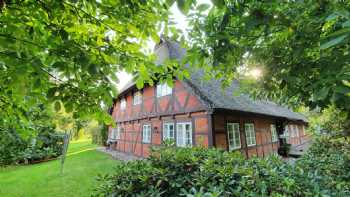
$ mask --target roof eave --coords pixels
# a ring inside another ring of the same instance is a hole
[[[255,115],[266,116],[270,117],[277,118],[285,119],[293,121],[301,121],[305,123],[308,123],[307,119],[303,120],[303,119],[292,118],[290,117],[280,116],[268,114],[256,112],[247,111],[241,110],[229,109],[227,108],[213,107],[213,112],[228,111],[236,112],[240,113],[244,112],[243,113]]]

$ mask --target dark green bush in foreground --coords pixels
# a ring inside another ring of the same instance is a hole
[[[350,163],[349,142],[321,139],[316,141],[308,154],[292,165],[285,162],[278,156],[273,156],[264,159],[256,158],[247,160],[237,153],[224,152],[213,149],[163,147],[155,151],[149,159],[119,164],[114,175],[100,176],[101,184],[97,189],[96,195],[103,196],[217,196],[330,196],[350,196]]]

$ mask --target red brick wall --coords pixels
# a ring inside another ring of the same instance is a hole
[[[195,94],[184,83],[177,80],[174,84],[172,95],[164,96],[157,99],[156,94],[155,87],[148,86],[141,90],[142,96],[142,103],[138,105],[133,105],[133,94],[138,90],[131,90],[116,101],[113,107],[112,117],[121,128],[124,128],[124,132],[122,132],[116,146],[114,148],[120,151],[134,154],[138,156],[147,157],[149,154],[150,145],[160,145],[162,142],[163,122],[181,122],[188,121],[192,123],[193,135],[193,144],[209,147],[209,120],[208,115],[205,111],[205,107]],[[152,132],[151,143],[149,144],[142,143],[142,126],[147,123],[147,124],[151,124]],[[126,98],[126,106],[125,110],[120,110],[120,101],[122,98]],[[158,132],[154,132],[154,128],[157,128]],[[111,127],[108,131],[111,132]]]
[[[192,135],[193,145],[197,146],[201,146],[208,147],[209,143],[209,115],[205,112],[197,112],[189,114],[182,114],[171,116],[166,116],[151,118],[147,118],[139,120],[129,121],[118,124],[125,130],[121,134],[116,146],[113,148],[121,152],[130,153],[142,157],[147,157],[150,153],[150,145],[156,146],[162,144],[163,128],[163,123],[168,122],[173,122],[175,125],[175,133],[176,131],[176,123],[181,122],[192,122]],[[142,126],[145,124],[150,124],[152,129],[151,143],[142,143]],[[157,132],[155,131],[155,127],[157,127]]]
[[[149,117],[156,117],[160,115],[167,115],[185,113],[189,113],[199,111],[204,111],[206,108],[194,93],[181,81],[178,80],[174,82],[173,95],[169,95],[158,98],[156,96],[155,86],[148,86],[141,90],[142,94],[142,103],[139,105],[133,105],[133,95],[136,90],[131,90],[116,101],[113,107],[113,117],[116,122],[123,122],[125,121],[141,119]],[[127,104],[126,110],[120,110],[120,100],[125,97]]]
[[[276,119],[266,116],[262,116],[240,112],[218,112],[212,115],[213,122],[210,121],[210,116],[205,112],[206,108],[195,94],[183,82],[175,81],[172,95],[157,98],[156,95],[155,87],[145,87],[142,91],[142,103],[139,105],[133,105],[133,96],[135,89],[121,97],[114,105],[112,115],[114,119],[124,130],[115,148],[120,151],[134,154],[138,156],[146,157],[149,155],[150,145],[160,145],[162,142],[162,127],[164,122],[191,122],[193,131],[193,144],[208,147],[212,144],[218,148],[228,150],[226,122],[237,122],[240,124],[241,144],[241,150],[242,154],[248,157],[255,155],[262,157],[277,152],[278,146],[278,142],[271,142],[271,136],[270,125],[275,123]],[[247,147],[245,142],[244,123],[254,123],[254,127],[256,132],[256,146],[251,147]],[[151,144],[142,143],[142,125],[151,123],[152,131]],[[309,138],[303,134],[303,128],[299,122],[289,123],[294,124],[299,126],[299,137],[288,138],[288,143],[295,144],[302,143]],[[120,99],[126,98],[127,105],[125,110],[120,110]],[[213,135],[209,132],[211,127],[213,127]],[[158,132],[153,131],[156,127]]]

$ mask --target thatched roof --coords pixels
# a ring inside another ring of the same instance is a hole
[[[222,90],[222,88],[220,80],[216,80],[214,79],[207,81],[203,79],[203,71],[200,70],[192,73],[190,78],[183,81],[195,92],[196,92],[207,105],[210,109],[214,111],[220,109],[238,111],[285,118],[291,120],[298,120],[302,121],[307,122],[306,117],[299,113],[294,112],[286,107],[282,106],[270,101],[255,100],[246,95],[235,96],[234,92],[238,90],[240,84],[236,81],[233,81],[232,85]],[[171,41],[164,40],[159,44],[166,46],[168,50],[168,54],[169,58],[174,59],[182,59],[186,52],[186,50],[181,48],[179,44]],[[121,93],[135,86],[135,83],[130,83],[121,90]],[[159,45],[155,47],[159,50]]]

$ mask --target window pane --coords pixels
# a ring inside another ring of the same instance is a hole
[[[173,94],[172,93],[172,88],[166,84],[167,88],[167,95]]]
[[[142,139],[143,139],[142,141],[146,143],[149,143],[151,140],[151,126],[149,125],[144,125],[143,128],[143,134],[142,132],[143,136]]]
[[[289,132],[288,125],[286,125],[284,129],[284,134],[287,138],[289,136]]]
[[[120,103],[120,107],[122,110],[125,109],[126,105],[126,101],[124,97],[123,99],[121,99]]]
[[[157,97],[160,97],[172,94],[172,88],[165,83],[163,84],[158,84],[157,87],[156,92],[157,90]]]
[[[170,124],[169,127],[169,138],[174,139],[174,124]]]
[[[191,123],[177,123],[177,128],[176,133],[177,137],[176,138],[176,142],[177,146],[181,146],[192,145],[192,130]]]
[[[255,138],[255,134],[254,125],[251,123],[246,123],[245,126],[245,130],[246,138],[247,146],[252,146],[256,144]]]
[[[179,146],[183,146],[184,142],[183,144],[183,126],[182,124],[178,124],[177,127],[177,145]]]
[[[228,123],[227,125],[227,129],[229,141],[229,150],[232,150],[240,148],[241,144],[240,142],[239,125],[238,123]]]
[[[172,123],[164,123],[163,128],[163,140],[168,139],[174,139],[174,124]]]
[[[161,92],[161,85],[157,85],[156,90],[157,97],[160,97],[161,93],[160,90]]]
[[[136,105],[140,104],[142,99],[141,100],[142,96],[140,92],[136,92],[134,95],[134,97],[133,104]]]
[[[192,132],[191,125],[190,123],[186,123],[185,125],[186,131],[186,145],[187,145],[191,146],[192,144]]]
[[[271,132],[272,142],[276,142],[278,140],[277,135],[276,127],[273,123],[271,126]]]
[[[161,87],[161,96],[164,96],[166,92],[164,91],[166,91],[165,88],[164,83]]]
[[[148,142],[151,142],[151,128],[152,127],[148,126]]]
[[[299,127],[300,126],[296,125],[296,136],[299,137]]]

